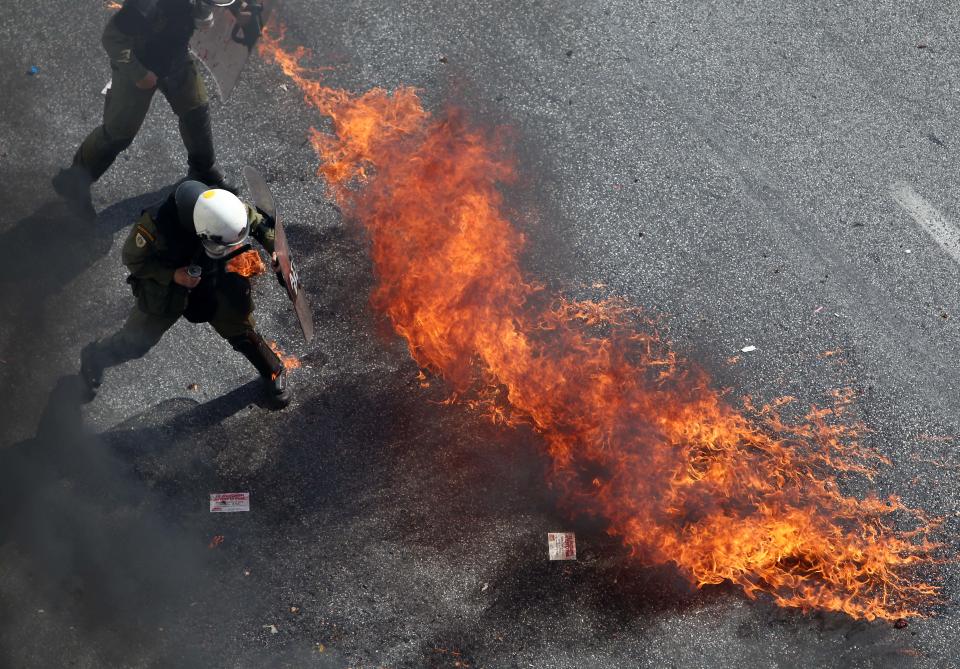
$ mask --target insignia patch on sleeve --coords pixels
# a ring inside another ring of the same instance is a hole
[[[136,233],[135,238],[135,243],[138,248],[144,248],[148,241],[154,242],[155,238],[142,224],[138,224],[135,229]]]

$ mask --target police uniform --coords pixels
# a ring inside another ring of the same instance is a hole
[[[124,0],[123,5],[109,21],[103,34],[102,44],[110,58],[112,85],[106,97],[102,124],[88,135],[76,153],[70,170],[64,170],[53,183],[61,194],[71,197],[78,189],[71,179],[82,181],[88,197],[89,183],[100,178],[120,153],[130,145],[143,123],[156,90],[162,93],[179,119],[180,133],[188,155],[189,177],[219,187],[224,187],[223,176],[217,168],[209,114],[208,94],[188,46],[197,22],[209,14],[209,8],[198,0]],[[158,78],[157,89],[143,90],[135,85],[152,71]]]
[[[283,374],[283,363],[255,329],[250,279],[227,270],[228,260],[251,248],[245,245],[220,260],[207,257],[191,220],[184,220],[172,193],[161,205],[144,211],[126,239],[121,258],[130,273],[128,279],[137,302],[121,329],[106,339],[89,345],[83,352],[82,374],[92,390],[96,388],[104,369],[145,355],[182,316],[193,322],[207,322],[236,350],[245,356],[268,382]],[[245,204],[250,235],[272,254],[274,247],[274,230],[272,220]],[[198,263],[202,270],[201,281],[195,288],[189,289],[174,282],[175,270]]]

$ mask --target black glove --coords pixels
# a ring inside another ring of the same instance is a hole
[[[246,46],[251,49],[255,46],[257,41],[261,35],[263,30],[263,19],[262,21],[263,7],[259,3],[253,2],[247,2],[241,8],[241,3],[235,3],[229,7],[236,17],[242,10],[250,13],[250,20],[243,27],[238,21],[233,30],[231,37],[233,41]]]

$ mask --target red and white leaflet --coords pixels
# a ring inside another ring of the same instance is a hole
[[[549,560],[576,560],[576,542],[574,533],[548,533]]]
[[[246,512],[250,510],[250,494],[247,492],[239,493],[215,493],[210,495],[210,512],[218,512],[222,513],[233,512]]]

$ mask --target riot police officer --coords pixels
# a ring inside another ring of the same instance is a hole
[[[182,315],[192,322],[207,322],[236,350],[250,361],[263,378],[267,399],[276,409],[285,406],[290,399],[284,364],[255,328],[249,278],[230,270],[229,261],[250,249],[249,241],[252,236],[272,255],[274,248],[274,222],[226,190],[210,188],[196,181],[185,181],[160,205],[144,212],[127,237],[122,254],[136,303],[122,329],[106,339],[86,345],[81,354],[81,375],[92,399],[101,383],[105,369],[145,355]]]
[[[233,6],[236,0],[124,0],[123,5],[107,24],[101,41],[110,59],[112,83],[106,99],[102,124],[89,134],[76,152],[70,167],[59,172],[53,179],[53,187],[61,197],[76,204],[87,215],[95,215],[90,196],[90,186],[104,174],[120,153],[130,145],[140,129],[156,91],[162,92],[179,120],[179,130],[187,151],[188,177],[211,186],[236,192],[217,165],[210,119],[208,94],[188,45],[195,29],[208,26],[213,20],[212,8]]]

